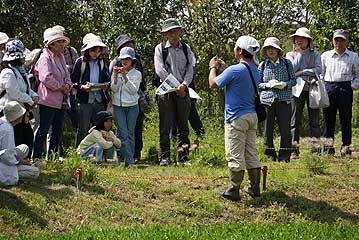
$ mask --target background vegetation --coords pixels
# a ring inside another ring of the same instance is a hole
[[[262,43],[267,36],[275,36],[282,40],[285,51],[289,51],[292,47],[287,37],[299,27],[304,26],[310,29],[315,43],[320,52],[331,49],[332,30],[339,28],[352,29],[350,49],[359,52],[359,46],[359,4],[358,0],[344,0],[340,1],[328,0],[298,0],[294,1],[280,0],[244,0],[240,1],[226,0],[136,0],[132,1],[116,0],[37,0],[33,1],[23,0],[0,0],[0,31],[6,32],[10,37],[17,37],[24,41],[29,50],[42,45],[44,29],[58,24],[64,26],[74,46],[79,50],[82,44],[82,37],[89,32],[99,34],[112,50],[109,57],[113,59],[115,52],[115,39],[119,34],[126,33],[135,39],[137,50],[143,57],[147,80],[151,82],[153,55],[155,45],[164,40],[162,36],[158,31],[161,21],[169,17],[176,17],[180,19],[184,27],[183,38],[187,39],[197,58],[197,73],[196,82],[197,88],[205,99],[201,104],[203,117],[212,117],[221,121],[222,113],[218,109],[218,101],[216,93],[208,88],[207,78],[209,58],[216,55],[229,62],[233,62],[232,51],[235,40],[242,34],[249,34],[255,37]],[[359,99],[356,94],[354,110],[354,126],[359,126]]]
[[[8,189],[0,188],[0,239],[28,238],[47,239],[197,239],[261,239],[265,238],[282,239],[359,239],[359,192],[357,151],[351,159],[312,156],[304,142],[301,158],[288,164],[268,162],[263,154],[263,143],[259,137],[257,147],[263,164],[269,166],[267,190],[260,199],[253,200],[244,194],[241,202],[235,203],[223,200],[214,191],[228,186],[228,178],[212,179],[204,176],[228,176],[224,158],[223,127],[223,113],[218,104],[217,94],[208,88],[207,80],[209,59],[216,55],[231,63],[234,41],[242,34],[251,34],[262,43],[267,36],[276,36],[282,40],[285,51],[289,51],[292,47],[287,37],[299,27],[304,26],[310,28],[319,51],[330,50],[332,31],[337,28],[353,29],[350,50],[359,51],[359,1],[305,0],[290,1],[282,0],[194,0],[190,1],[174,0],[167,1],[149,0],[122,1],[118,0],[33,0],[0,0],[0,31],[21,39],[29,49],[40,47],[43,41],[42,34],[45,29],[57,24],[65,27],[74,47],[80,49],[84,34],[92,32],[100,35],[112,50],[109,59],[114,57],[115,37],[126,32],[136,40],[137,50],[143,56],[147,81],[151,83],[153,52],[155,45],[164,40],[158,30],[161,21],[169,17],[178,17],[184,25],[183,38],[187,39],[197,57],[197,70],[196,83],[203,100],[197,102],[207,132],[200,144],[199,152],[192,152],[193,167],[187,168],[172,167],[162,168],[155,165],[158,143],[158,116],[156,110],[146,116],[143,155],[150,166],[145,169],[136,168],[130,169],[117,166],[102,169],[75,156],[72,148],[67,148],[68,158],[61,164],[50,161],[47,170],[42,172],[39,181],[27,182]],[[84,168],[82,193],[75,190],[75,172],[78,167]],[[359,127],[359,100],[356,92],[353,122],[355,127]],[[67,145],[74,141],[73,132],[68,126],[65,131]],[[189,178],[181,181],[156,180],[152,177],[166,178],[171,177]],[[358,129],[353,129],[354,143],[358,143]],[[340,147],[340,132],[336,135],[338,151]]]

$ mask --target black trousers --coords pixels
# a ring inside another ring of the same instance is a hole
[[[135,132],[135,145],[134,158],[136,159],[141,157],[141,153],[143,146],[143,131],[144,117],[144,113],[140,110],[136,121]]]
[[[291,122],[291,103],[283,102],[279,102],[275,100],[271,106],[266,106],[267,113],[267,117],[264,123],[264,136],[265,154],[269,156],[277,157],[276,151],[274,147],[273,138],[275,119],[277,118],[281,138],[280,143],[280,148],[278,154],[278,160],[289,160],[291,152],[290,147],[291,149],[291,130],[290,126]]]
[[[323,109],[325,123],[325,127],[324,136],[327,138],[334,138],[336,117],[337,111],[339,111],[339,117],[341,126],[342,134],[342,146],[349,146],[352,142],[352,111],[353,95],[353,91],[351,87],[351,81],[348,82],[326,82],[326,89],[329,97],[330,105],[328,108]]]
[[[177,147],[178,155],[177,157],[179,161],[187,160],[185,159],[188,158],[188,150],[190,142],[189,138],[189,134],[188,121],[191,105],[188,90],[187,88],[185,97],[180,97],[174,92],[158,96],[159,119],[160,137],[160,159],[166,158],[170,158],[170,133],[173,121],[173,117],[176,123],[177,133]],[[182,148],[185,151],[178,151]]]
[[[34,137],[34,134],[32,129],[30,123],[25,123],[24,118],[24,116],[22,122],[14,126],[14,132],[15,142],[15,146],[17,146],[21,144],[26,144],[29,148],[29,152],[27,158],[30,158],[32,154]]]

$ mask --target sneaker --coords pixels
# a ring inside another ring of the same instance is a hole
[[[341,150],[340,152],[342,157],[349,156],[349,158],[352,154],[352,148],[351,150],[350,146],[342,146]]]
[[[179,166],[186,167],[187,166],[191,166],[191,164],[192,166],[191,161],[187,160],[189,161],[181,161],[176,163],[178,167]]]
[[[326,139],[325,139],[323,148],[323,152],[330,155],[334,155],[335,153],[334,142],[333,138],[328,138]]]
[[[163,158],[162,160],[161,158],[159,165],[162,166],[169,166],[169,158]]]
[[[296,152],[292,152],[290,158],[290,159],[294,160],[292,159],[298,159],[299,157],[299,156]]]

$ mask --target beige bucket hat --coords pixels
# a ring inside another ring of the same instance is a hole
[[[298,28],[294,34],[290,35],[290,40],[294,42],[294,37],[297,36],[304,37],[310,39],[312,39],[311,35],[310,30],[305,27],[300,27],[302,28]]]
[[[92,33],[89,33],[85,35],[83,39],[83,45],[81,51],[81,52],[85,52],[85,51],[94,47],[102,47],[102,54],[107,53],[108,49],[107,45],[103,43],[103,42],[100,36],[96,35]]]
[[[279,50],[281,55],[282,53],[281,43],[279,39],[275,37],[269,37],[265,39],[264,44],[261,50],[261,54],[265,56],[266,56],[265,48],[270,46],[275,48]]]
[[[65,40],[66,43],[64,44],[68,45],[70,43],[70,39],[68,37],[64,36],[64,31],[63,33],[62,29],[58,28],[58,26],[57,26],[50,28],[46,29],[43,35],[44,36],[44,40],[43,42],[46,48],[47,47],[52,43],[59,40]]]

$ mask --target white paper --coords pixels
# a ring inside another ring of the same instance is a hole
[[[168,75],[168,76],[161,84],[156,90],[156,94],[159,95],[163,95],[171,92],[176,91],[176,89],[180,84],[178,80],[171,74]]]
[[[294,87],[293,85],[292,92],[293,96],[298,97],[299,97],[304,87],[305,83],[305,81],[300,77],[297,78],[297,83]]]
[[[103,89],[103,87],[107,87],[109,84],[109,82],[101,83],[93,83],[87,82],[87,85],[88,83],[91,87],[90,91],[98,91]]]
[[[168,75],[168,76],[161,84],[156,90],[156,94],[159,95],[163,95],[172,92],[176,91],[177,88],[180,84],[178,80],[171,74]],[[203,99],[191,88],[189,88],[189,96],[190,98],[199,99]]]
[[[199,93],[197,93],[191,88],[189,88],[189,97],[195,99],[203,99],[197,94]]]

